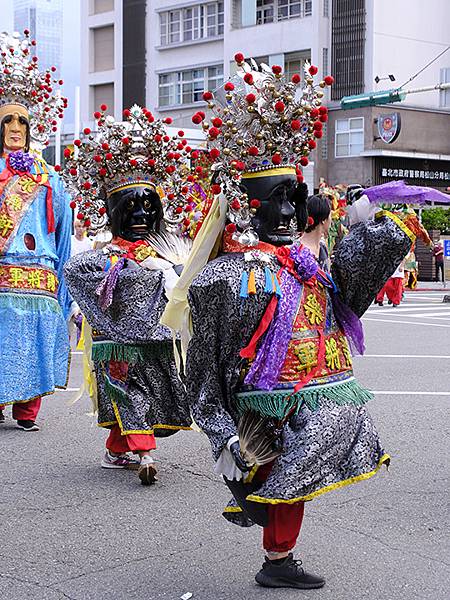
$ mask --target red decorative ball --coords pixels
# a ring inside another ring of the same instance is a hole
[[[187,181],[189,182],[191,182],[189,183],[195,182],[195,178],[191,173],[189,176],[188,174]]]
[[[302,156],[299,162],[304,167],[306,167],[309,163],[309,161],[307,157],[306,156]]]
[[[101,114],[101,113],[97,111],[93,113],[95,114],[93,115],[96,120],[100,119],[102,115]]]
[[[123,139],[121,140],[124,145],[128,145],[130,142],[129,138],[127,137],[123,137],[125,138],[121,138]]]
[[[231,234],[235,232],[236,232],[237,228],[235,224],[233,223],[228,223],[225,228],[226,232]]]
[[[80,147],[81,145],[81,140],[77,139],[75,141],[74,139],[74,144],[75,146]]]
[[[209,154],[212,159],[217,159],[220,155],[220,151],[216,148],[214,148],[210,150]]]
[[[187,186],[183,186],[181,189],[181,193],[185,195],[189,192],[189,188]]]
[[[247,83],[249,85],[253,85],[254,81],[253,76],[251,73],[245,73],[244,78],[243,78],[246,84]]]
[[[54,169],[56,172],[60,172],[61,171],[61,167],[60,165],[56,165],[55,164]]]
[[[242,64],[244,62],[245,58],[242,52],[239,52],[235,54],[234,57],[235,60],[238,65]]]
[[[104,141],[101,145],[101,148],[106,151],[109,150],[109,144],[105,142]]]
[[[321,114],[319,118],[320,122],[322,122],[323,123],[328,121],[328,115],[326,114]]]
[[[213,95],[211,91],[204,91],[202,96],[204,101],[208,102],[209,101],[213,99]]]
[[[281,164],[282,160],[282,158],[280,154],[277,153],[273,155],[271,159],[273,164],[276,165],[277,165]]]
[[[257,147],[255,146],[250,146],[247,151],[250,156],[257,156],[259,153],[259,151]]]
[[[296,84],[300,83],[301,79],[300,75],[296,73],[292,75],[291,79],[292,83]]]
[[[177,208],[176,206],[175,213],[177,214],[181,214],[183,211],[182,207],[178,206]]]
[[[98,163],[100,163],[102,161],[102,157],[99,155],[94,155],[93,160]]]
[[[190,219],[187,218],[183,220],[183,224],[186,228],[187,227],[190,225]]]
[[[156,165],[154,164],[156,164],[154,159],[148,159],[147,164],[148,162],[148,165],[152,167]]]
[[[69,172],[71,176],[76,176],[77,174],[77,169],[75,168],[71,168],[70,167]]]
[[[175,197],[176,196],[172,193],[171,193],[167,194],[168,201],[169,200],[173,200]]]
[[[168,124],[168,125],[172,124],[173,120],[171,117],[167,117],[164,119],[164,123]]]
[[[247,103],[252,104],[256,101],[256,97],[255,94],[251,93],[250,93],[246,95],[245,98],[247,102]]]
[[[324,81],[326,84],[327,85],[331,86],[334,82],[334,77],[330,75],[328,75],[324,77]]]
[[[169,143],[170,137],[168,135],[164,135],[166,136],[163,136],[163,141],[167,143],[168,141]]]
[[[200,110],[199,110],[197,114],[199,114],[201,116],[202,120],[205,119],[205,115],[206,116],[204,112]]]
[[[195,151],[192,151],[191,155],[192,159],[196,160],[197,159],[199,158],[199,152],[197,150],[193,150]]]
[[[106,212],[106,208],[104,207],[100,207],[99,211],[98,211],[101,216],[105,214]]]
[[[76,207],[76,203],[75,201],[71,201],[69,207],[70,205],[70,207],[73,211]]]
[[[231,82],[226,82],[224,86],[224,89],[227,91],[233,91],[235,87],[233,83]]]
[[[83,187],[86,191],[87,190],[91,189],[91,183],[87,181],[83,183]]]
[[[84,220],[84,214],[81,212],[80,211],[77,215],[77,219],[81,221]]]
[[[211,187],[211,191],[213,195],[217,195],[221,193],[221,186],[218,184],[213,184]]]
[[[315,121],[313,124],[313,129],[316,130],[322,130],[323,126],[322,122],[320,121]]]
[[[178,132],[178,136],[180,137],[184,137],[185,133],[183,130],[179,130]]]
[[[241,204],[240,204],[239,200],[235,199],[231,202],[230,206],[232,209],[237,211],[238,210],[241,208]]]
[[[199,124],[203,121],[202,120],[201,116],[197,113],[193,115],[191,119],[193,123],[198,125]]]
[[[100,107],[100,108],[104,113],[108,108],[108,106],[106,104],[102,104]]]
[[[69,148],[65,148],[63,153],[65,158],[69,158],[71,156],[71,152]]]
[[[318,70],[318,68],[316,66],[312,65],[309,68],[309,72],[312,76],[313,75],[317,74]]]
[[[314,221],[313,217],[309,216],[307,220],[307,225],[310,226],[314,225]]]
[[[106,176],[107,172],[106,168],[103,167],[98,170],[98,172],[99,176],[103,177]]]
[[[128,118],[131,114],[130,110],[128,109],[124,109],[123,112],[123,116],[124,118]]]
[[[154,137],[155,142],[160,143],[162,140],[162,136],[158,134],[157,133]]]
[[[89,219],[85,219],[84,224],[84,225],[86,228],[90,227],[91,223],[91,220]]]
[[[214,126],[215,127],[221,127],[223,123],[222,119],[218,117],[216,117],[212,119],[212,123]]]
[[[198,175],[202,175],[203,173],[203,168],[201,166],[197,166],[195,169],[195,171]]]
[[[111,161],[113,157],[112,153],[108,153],[105,155],[105,159],[109,161],[110,159]]]
[[[273,65],[272,68],[272,72],[277,75],[278,74],[282,73],[282,67],[278,65]]]
[[[211,139],[215,139],[220,134],[220,130],[219,129],[215,127],[211,127],[209,130],[209,136]]]
[[[314,130],[314,136],[319,139],[322,138],[323,134],[322,130]]]
[[[312,139],[308,141],[308,145],[310,149],[315,149],[317,145],[315,141],[315,140]]]
[[[275,110],[280,113],[284,112],[285,108],[285,106],[284,102],[280,101],[277,101],[274,106]]]
[[[300,120],[294,120],[291,122],[291,126],[292,130],[296,131],[300,129],[301,125],[301,124]]]
[[[300,174],[299,175],[298,173],[296,178],[298,183],[302,183],[304,181],[304,177]]]
[[[244,171],[245,169],[245,164],[241,161],[236,161],[235,168],[240,171]]]
[[[135,167],[136,167],[138,163],[136,159],[131,159],[129,162],[130,166]]]
[[[323,106],[320,106],[318,110],[319,114],[327,114],[328,112],[328,111],[327,107]]]
[[[261,206],[261,202],[257,199],[252,199],[250,202],[250,207],[256,209],[257,209]]]
[[[319,110],[317,108],[313,108],[310,112],[310,116],[313,118],[316,118],[319,114]]]

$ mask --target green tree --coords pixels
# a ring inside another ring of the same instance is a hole
[[[422,222],[424,226],[427,230],[438,230],[442,233],[450,233],[450,209],[441,208],[441,207],[434,208],[424,209],[422,213]]]

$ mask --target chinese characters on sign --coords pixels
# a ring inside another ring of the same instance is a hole
[[[450,178],[450,172],[446,171],[420,170],[412,169],[382,168],[380,172],[382,177],[388,177],[408,179],[427,179],[444,181],[448,181]]]

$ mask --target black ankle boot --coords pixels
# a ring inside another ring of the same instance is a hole
[[[301,560],[294,560],[291,552],[289,555],[281,563],[278,561],[271,561],[266,558],[261,570],[256,574],[255,579],[258,584],[264,587],[283,588],[312,589],[322,587],[326,581],[322,578],[305,572],[301,565]]]

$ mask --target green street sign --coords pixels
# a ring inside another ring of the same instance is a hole
[[[342,97],[340,105],[342,109],[351,109],[379,105],[390,104],[396,102],[400,102],[404,100],[406,96],[406,92],[399,89],[391,89],[393,90],[388,90],[372,92],[362,94]]]

